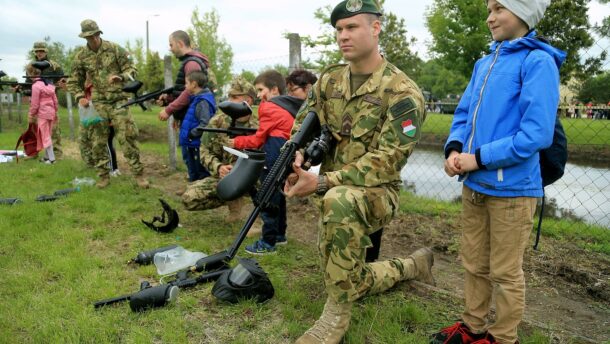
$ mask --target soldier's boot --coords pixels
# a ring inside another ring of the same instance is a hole
[[[406,259],[398,258],[404,266],[403,279],[413,279],[434,286],[436,285],[431,270],[434,263],[434,258],[431,249],[427,248],[422,248],[417,250],[407,257]]]
[[[227,202],[228,210],[229,210],[228,214],[225,219],[225,222],[229,222],[230,223],[238,221],[242,219],[241,214],[241,210],[243,206],[244,200],[243,202],[243,197],[241,197],[237,199],[232,201]]]
[[[143,174],[139,174],[135,176],[135,178],[136,182],[139,187],[145,189],[149,188],[150,184],[149,182]]]
[[[110,181],[110,178],[108,174],[107,174],[100,176],[100,177],[97,183],[96,184],[97,188],[101,189],[105,188],[109,185]]]
[[[306,331],[303,335],[296,340],[295,344],[336,344],[340,343],[348,328],[350,322],[353,303],[338,303],[329,297],[328,297],[322,313],[320,317],[311,328]]]

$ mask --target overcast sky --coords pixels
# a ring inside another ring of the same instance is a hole
[[[149,39],[150,49],[164,55],[168,53],[167,35],[176,30],[189,28],[192,10],[197,6],[202,14],[216,8],[220,17],[218,32],[232,47],[234,54],[234,63],[237,71],[242,66],[262,67],[267,64],[288,63],[288,42],[282,35],[287,32],[294,32],[304,35],[316,35],[320,30],[320,23],[312,17],[315,9],[328,5],[335,5],[338,1],[308,0],[198,0],[150,0],[146,1],[92,0],[81,1],[67,0],[41,1],[27,0],[0,0],[0,69],[15,77],[22,76],[27,54],[34,41],[42,40],[46,36],[50,36],[53,41],[61,41],[67,48],[85,44],[85,40],[78,37],[81,20],[88,18],[97,21],[105,39],[124,45],[127,40],[133,42],[138,38],[145,39],[146,21],[149,20]],[[406,20],[408,35],[418,37],[416,49],[422,58],[427,58],[426,44],[431,38],[424,24],[424,13],[433,0],[385,0],[385,8]],[[610,14],[610,5],[602,6],[593,0],[589,13],[592,22],[597,22]]]

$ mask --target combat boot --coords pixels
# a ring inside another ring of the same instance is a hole
[[[137,185],[141,188],[145,189],[149,188],[150,184],[143,174],[138,174],[140,175],[136,175],[135,178]]]
[[[331,298],[328,297],[321,316],[310,329],[309,329],[300,337],[296,340],[295,344],[336,344],[340,343],[348,328],[350,322],[353,303],[338,303]]]
[[[225,222],[231,223],[234,222],[238,221],[242,219],[241,214],[241,210],[243,206],[243,197],[241,197],[237,199],[232,201],[227,202],[228,210],[228,214],[225,218]]]
[[[110,178],[108,174],[101,176],[96,184],[97,188],[101,189],[105,188],[109,185],[110,181]]]
[[[404,279],[413,279],[434,286],[436,285],[431,270],[434,263],[434,259],[432,251],[428,248],[421,248],[414,252],[405,259],[398,258],[403,263],[405,274]],[[410,269],[411,273],[408,272]]]

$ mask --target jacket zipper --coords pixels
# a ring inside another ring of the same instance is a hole
[[[476,127],[476,122],[478,114],[482,100],[483,93],[485,89],[487,83],[492,70],[496,63],[499,56],[499,52],[503,42],[501,42],[496,49],[495,56],[493,61],[489,68],[488,72],[484,80],[483,85],[479,94],[479,98],[473,117],[473,121],[470,139],[468,145],[468,153],[473,154],[471,153],[474,135]],[[464,179],[465,181],[468,177],[468,173]]]

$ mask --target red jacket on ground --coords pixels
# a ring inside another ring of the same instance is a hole
[[[259,116],[259,127],[257,131],[254,135],[244,136],[239,136],[234,139],[234,148],[240,149],[253,148],[258,148],[262,147],[269,137],[275,137],[282,138],[286,140],[289,139],[294,120],[293,116],[288,111],[272,102],[267,101],[260,104],[258,112]]]

